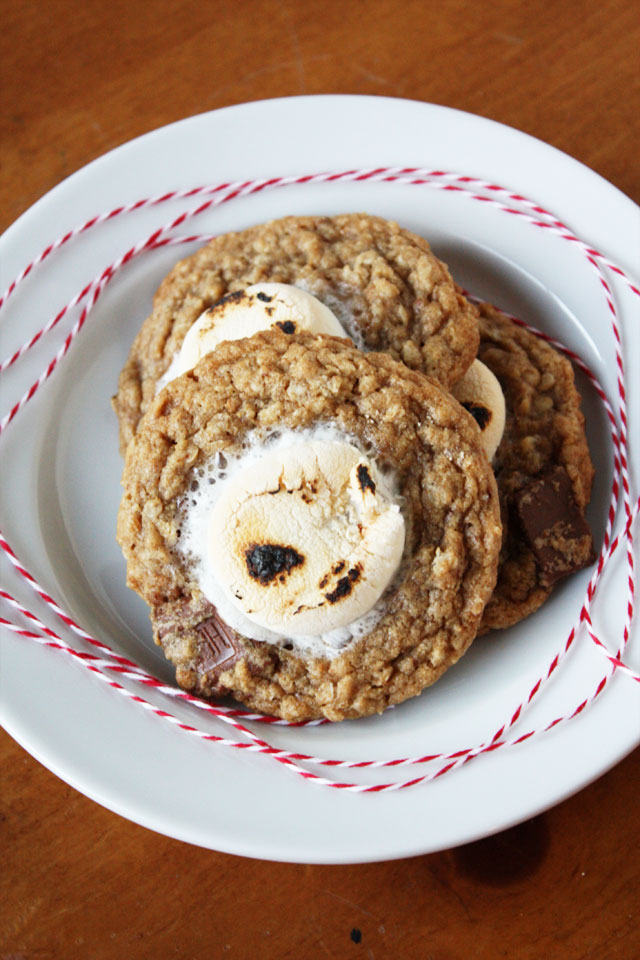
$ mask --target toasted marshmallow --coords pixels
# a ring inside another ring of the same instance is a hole
[[[271,450],[230,474],[210,513],[207,535],[207,567],[229,602],[250,622],[286,637],[323,635],[351,623],[371,611],[398,569],[404,549],[405,525],[400,509],[374,463],[350,443],[337,441],[303,441]]]
[[[277,328],[288,334],[300,332],[323,333],[346,338],[347,334],[333,312],[314,296],[295,286],[275,283],[259,283],[225,296],[201,314],[188,331],[180,349],[158,384],[158,390],[177,377],[194,367],[207,354],[211,352],[222,342],[250,337],[259,331]]]
[[[480,361],[475,360],[464,375],[452,389],[452,393],[461,405],[471,413],[480,429],[482,437],[482,443],[488,459],[492,460],[501,441],[505,425],[505,399],[499,382],[490,369]]]

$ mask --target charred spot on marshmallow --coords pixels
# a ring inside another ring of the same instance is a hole
[[[270,303],[274,298],[265,293],[261,291],[256,295],[259,300],[265,303]]]
[[[360,578],[361,568],[359,565],[349,570],[347,576],[341,578],[332,592],[325,594],[326,598],[332,605],[350,594],[353,588],[353,584]]]
[[[481,430],[484,431],[492,419],[492,411],[483,405],[475,403],[471,401],[462,401],[461,404],[473,417]]]
[[[357,468],[357,474],[358,482],[363,493],[368,489],[373,493],[375,493],[376,487],[374,482],[371,477],[367,466],[361,463]]]
[[[270,583],[282,573],[288,573],[294,568],[304,563],[304,557],[291,547],[268,543],[266,544],[254,544],[245,551],[246,564],[250,576],[264,585]]]
[[[275,325],[279,328],[286,334],[291,334],[295,333],[296,328],[294,323],[291,321],[277,321]]]
[[[336,576],[342,572],[345,568],[346,564],[344,560],[341,560],[334,564],[331,570],[331,574],[325,574],[319,582],[318,586],[322,591],[327,586],[330,580],[331,576]]]
[[[213,311],[216,308],[224,304],[240,302],[247,297],[245,290],[239,290],[225,295],[216,301],[209,307],[207,312]]]

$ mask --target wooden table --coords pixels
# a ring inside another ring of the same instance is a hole
[[[0,743],[2,770],[0,960],[99,958],[263,958],[350,957],[456,960],[463,958],[631,960],[640,955],[638,900],[640,751],[635,752],[597,782],[549,812],[503,834],[451,851],[402,861],[341,867],[265,863],[197,849],[149,832],[97,806],[62,783],[3,735]],[[640,24],[637,3],[626,0],[497,1],[493,4],[386,0],[307,2],[152,0],[138,4],[123,0],[31,0],[26,4],[4,2],[0,33],[2,121],[0,224],[3,228],[64,177],[102,153],[148,130],[194,113],[265,97],[320,93],[380,94],[436,102],[484,115],[534,134],[588,164],[634,199],[640,202],[640,109],[638,59]]]

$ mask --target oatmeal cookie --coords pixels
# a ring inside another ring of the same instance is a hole
[[[593,562],[593,543],[583,515],[589,501],[594,471],[586,440],[580,397],[575,387],[572,365],[552,346],[488,304],[480,304],[481,341],[478,357],[495,375],[501,384],[506,404],[506,427],[493,462],[500,498],[503,529],[503,541],[496,589],[484,612],[481,630],[509,627],[538,609],[549,595],[558,579]]]
[[[331,308],[348,331],[364,348],[385,352],[430,375],[447,387],[460,378],[475,357],[478,345],[477,312],[456,289],[446,266],[433,255],[427,242],[393,222],[364,214],[348,214],[330,217],[289,217],[218,237],[173,268],[155,295],[152,312],[137,336],[121,374],[114,404],[120,423],[120,444],[123,452],[141,416],[153,400],[157,384],[180,347],[189,328],[202,313],[227,294],[266,280],[301,286]]]
[[[382,353],[363,353],[344,339],[306,334],[286,335],[273,329],[248,339],[224,343],[191,370],[167,385],[152,402],[127,450],[117,536],[127,561],[128,583],[150,606],[155,640],[174,664],[179,685],[199,695],[217,697],[229,695],[259,711],[294,721],[320,717],[338,720],[369,715],[420,693],[461,657],[475,637],[486,602],[494,589],[501,536],[497,487],[473,420],[436,382]],[[394,475],[406,523],[405,553],[397,580],[386,593],[380,616],[367,635],[356,637],[335,657],[309,656],[281,645],[249,639],[222,622],[211,602],[204,596],[180,547],[181,506],[201,468],[215,458],[239,456],[248,437],[279,428],[297,432],[327,424],[364,450],[374,451],[377,467]]]

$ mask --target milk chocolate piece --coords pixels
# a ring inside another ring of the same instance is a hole
[[[239,658],[241,654],[232,632],[226,624],[215,613],[199,624],[196,629],[200,639],[198,655],[198,670],[208,673],[214,671],[219,672],[223,669],[229,669]]]
[[[242,651],[235,638],[233,631],[220,619],[214,606],[203,597],[178,600],[155,607],[153,613],[153,621],[157,639],[164,647],[169,646],[182,635],[195,633],[197,647],[195,668],[202,674],[208,674],[208,682],[212,688],[218,681],[219,673],[230,668],[242,657]]]
[[[164,640],[173,635],[177,635],[187,630],[193,629],[202,621],[216,612],[212,604],[203,597],[196,600],[190,598],[163,604],[155,607],[153,611],[153,621],[158,641]]]
[[[540,585],[550,587],[558,581],[592,563],[594,559],[592,535],[584,517],[573,499],[570,478],[563,467],[558,466],[550,469],[532,481],[515,494],[514,503],[525,539],[532,551],[538,564]]]

